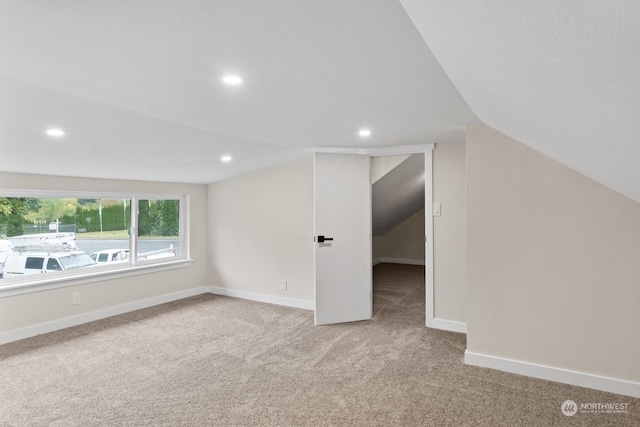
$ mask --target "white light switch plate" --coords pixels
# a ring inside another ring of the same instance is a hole
[[[433,216],[441,216],[441,204],[439,203],[434,203],[433,206]]]

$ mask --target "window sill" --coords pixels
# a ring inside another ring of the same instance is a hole
[[[87,284],[152,273],[188,267],[192,265],[193,259],[183,259],[174,261],[158,263],[145,264],[121,268],[101,269],[90,273],[68,274],[61,274],[53,278],[44,279],[39,275],[34,275],[37,277],[32,280],[20,280],[19,282],[0,287],[0,298],[67,287]],[[0,279],[1,284],[4,279]]]

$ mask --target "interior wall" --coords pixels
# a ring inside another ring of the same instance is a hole
[[[214,286],[227,289],[314,302],[313,191],[313,156],[284,165],[241,176],[209,185],[209,282]],[[287,279],[287,290],[280,289],[282,279]]]
[[[474,353],[640,383],[640,339],[640,245],[640,204],[631,200],[540,154],[485,125],[469,127],[467,140],[468,234],[468,351]]]
[[[441,215],[433,217],[434,235],[434,292],[435,296],[434,317],[438,319],[466,323],[467,297],[467,254],[466,153],[466,142],[436,144],[433,154],[433,202],[441,205]]]
[[[433,202],[441,204],[441,216],[433,217],[434,241],[434,317],[437,322],[434,326],[464,332],[467,316],[467,277],[466,188],[466,143],[462,141],[457,143],[436,144],[433,154],[432,164],[433,170]],[[373,257],[374,263],[385,261],[408,262],[414,264],[425,263],[425,210],[423,209],[383,235],[373,237]]]
[[[410,154],[403,155],[395,155],[379,156],[375,156],[371,158],[371,183],[374,183],[409,157],[410,157]]]
[[[92,179],[22,174],[0,172],[0,188],[13,189],[113,192],[133,192],[163,194],[187,194],[190,199],[190,245],[193,262],[191,266],[177,269],[108,280],[102,280],[91,283],[0,298],[0,333],[41,324],[134,302],[195,288],[207,285],[206,252],[206,233],[207,185]],[[72,306],[72,293],[81,291],[81,304]]]
[[[403,261],[415,264],[425,263],[425,246],[424,242],[425,230],[425,209],[423,208],[393,228],[383,235],[377,236],[373,236],[373,262],[399,262]]]

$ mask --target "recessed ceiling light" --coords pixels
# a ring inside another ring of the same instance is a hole
[[[371,130],[367,129],[363,129],[358,132],[359,137],[360,136],[363,137],[367,137],[371,136]]]
[[[47,135],[53,137],[60,137],[65,135],[66,133],[61,129],[55,128],[51,128],[53,129],[48,129],[46,132]]]
[[[243,79],[241,77],[234,75],[227,75],[222,78],[223,82],[228,85],[239,85],[243,83]]]
[[[223,162],[227,163],[231,161],[232,159],[233,158],[229,155],[223,155],[220,160]]]

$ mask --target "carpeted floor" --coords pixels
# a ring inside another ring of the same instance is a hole
[[[569,425],[640,426],[640,400],[464,365],[465,335],[424,328],[424,267],[380,264],[374,270],[374,319],[370,321],[319,327],[313,325],[313,312],[213,295],[204,295],[0,346],[0,426],[330,426],[442,426],[446,425],[525,426]],[[571,418],[561,414],[560,405],[568,398],[576,402],[629,403],[627,414],[577,414]]]

